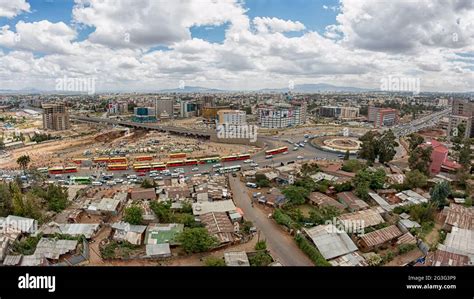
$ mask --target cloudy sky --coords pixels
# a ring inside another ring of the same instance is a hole
[[[275,0],[198,0],[190,1],[166,0],[0,0],[0,89],[16,89],[33,88],[52,91],[58,78],[96,78],[96,88],[100,91],[135,91],[177,88],[181,80],[188,86],[199,86],[224,89],[249,89],[287,87],[290,81],[296,84],[319,83],[368,88],[379,88],[383,79],[389,76],[420,79],[422,91],[474,91],[474,0],[399,0],[343,0],[339,1]]]

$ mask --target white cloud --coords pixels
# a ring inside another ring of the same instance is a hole
[[[264,17],[256,17],[252,20],[258,32],[264,33],[271,32],[283,32],[300,31],[305,29],[305,25],[298,21],[294,22],[295,21],[287,20],[287,21],[273,17],[274,18]]]
[[[24,0],[0,0],[0,18],[3,17],[12,18],[19,14],[23,12],[29,12],[30,10],[30,5]]]

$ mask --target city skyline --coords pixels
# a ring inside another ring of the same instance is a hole
[[[126,1],[50,1],[2,0],[0,7],[0,73],[1,89],[20,90],[25,89],[54,90],[59,78],[94,79],[96,92],[127,92],[156,91],[191,86],[228,90],[252,90],[282,88],[307,84],[327,84],[375,90],[380,90],[382,80],[390,77],[420,80],[420,91],[459,92],[472,91],[474,8],[470,1],[443,2],[439,1],[415,2],[363,1],[196,1],[192,2]]]

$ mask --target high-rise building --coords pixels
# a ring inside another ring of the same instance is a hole
[[[163,116],[166,116],[170,118],[173,118],[174,114],[174,99],[170,97],[161,97],[163,98],[156,99],[155,102],[155,112],[156,118],[160,119],[161,118],[166,118]]]
[[[145,123],[148,122],[156,122],[155,108],[153,107],[135,107],[134,110],[134,115],[132,119],[135,122]]]
[[[368,111],[368,118],[369,122],[373,122],[375,128],[390,126],[396,125],[398,122],[398,110],[390,108],[385,108],[379,107],[369,106]]]
[[[456,130],[460,124],[464,124],[465,130],[463,138],[474,137],[474,102],[466,100],[458,99],[454,99],[452,105],[452,111],[449,122],[448,127],[448,136],[452,137],[457,134]]]
[[[303,102],[289,104],[283,103],[271,105],[260,105],[258,108],[258,117],[260,126],[266,128],[282,128],[300,125],[306,123],[306,104],[307,103]]]
[[[355,107],[348,107],[342,106],[344,107],[336,106],[323,106],[319,108],[319,115],[325,117],[331,117],[335,118],[346,119],[357,118],[359,115],[359,108]]]
[[[226,110],[220,110],[217,112],[218,118],[218,123],[220,124],[241,125],[246,124],[246,113],[245,111],[237,110],[230,110],[224,109]]]
[[[49,104],[42,104],[43,114],[43,128],[50,130],[66,130],[70,128],[69,115],[66,107],[64,103],[53,103]]]

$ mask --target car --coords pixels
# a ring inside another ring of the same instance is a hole
[[[106,185],[111,186],[117,185],[115,184],[117,183],[113,180],[109,181],[106,183]]]
[[[136,179],[137,177],[137,175],[129,175],[128,174],[127,179]]]
[[[237,175],[234,171],[232,174],[232,177],[237,177]]]
[[[149,177],[155,177],[159,174],[156,173],[149,173]]]
[[[257,185],[255,183],[248,182],[247,181],[246,186],[252,188],[257,188]]]
[[[299,148],[298,147],[294,147],[293,150],[293,151],[297,151]]]
[[[214,164],[213,167],[214,168],[219,168],[223,166],[219,163],[218,164]]]
[[[102,182],[98,181],[93,181],[92,184],[94,186],[102,186]]]
[[[161,176],[157,176],[153,179],[158,180],[163,180],[163,177]]]
[[[287,155],[289,153],[286,151],[281,154],[283,155]]]
[[[179,173],[173,172],[171,175],[172,178],[178,178],[179,177]]]
[[[258,163],[251,163],[250,166],[253,167],[258,167]]]
[[[193,170],[191,171],[199,171],[199,167],[195,167],[191,169]]]
[[[305,158],[302,156],[297,156],[297,159],[301,160]]]
[[[248,159],[243,162],[247,164],[249,163],[252,163],[254,161],[252,159]]]
[[[309,134],[305,134],[304,137],[305,138],[309,138],[311,136]]]
[[[271,159],[274,157],[271,155],[267,155],[266,154],[265,159]]]

